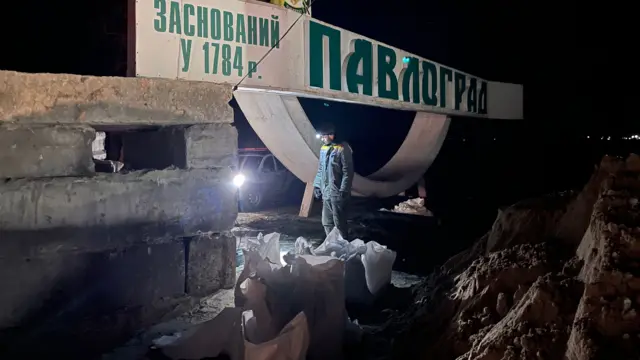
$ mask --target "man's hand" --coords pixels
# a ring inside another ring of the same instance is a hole
[[[314,197],[319,200],[321,197],[322,196],[321,189],[317,187],[314,187]]]

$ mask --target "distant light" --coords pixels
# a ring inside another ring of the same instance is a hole
[[[242,174],[237,174],[233,179],[233,184],[238,188],[240,188],[244,183],[246,179],[244,175]]]
[[[410,62],[410,58],[408,57],[403,57],[403,63],[407,64],[408,63]]]

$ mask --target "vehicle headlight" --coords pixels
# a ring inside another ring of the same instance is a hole
[[[232,181],[235,187],[240,188],[244,183],[246,179],[244,175],[242,174],[238,174],[236,175],[235,175]]]

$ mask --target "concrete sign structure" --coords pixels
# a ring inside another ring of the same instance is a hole
[[[450,115],[498,119],[523,119],[522,85],[493,82],[443,65],[317,20],[287,8],[261,2],[237,0],[136,0],[136,76],[205,81],[237,85],[234,95],[245,115],[256,132],[278,159],[304,182],[313,180],[320,144],[314,137],[315,131],[297,100],[298,96],[356,103],[418,112],[404,143],[389,163],[369,177],[355,177],[354,192],[368,196],[387,196],[399,193],[416,182],[437,155],[448,128]]]

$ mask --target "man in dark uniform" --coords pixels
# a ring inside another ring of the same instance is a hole
[[[318,136],[322,141],[324,145],[321,147],[317,174],[314,181],[314,196],[318,199],[322,198],[323,202],[322,221],[327,236],[336,226],[344,240],[348,240],[347,209],[349,203],[354,173],[352,154],[352,150],[347,143],[335,141],[335,131],[332,125],[328,124],[320,129]]]

